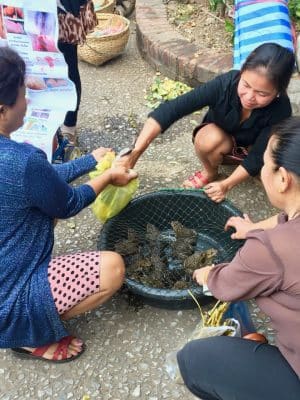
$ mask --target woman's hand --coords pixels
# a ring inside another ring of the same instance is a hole
[[[107,185],[112,184],[118,186],[123,186],[129,183],[133,179],[137,177],[137,173],[135,171],[119,166],[114,166],[108,169],[107,169],[100,175],[93,178],[86,183],[91,186],[97,196],[102,190],[104,190]]]
[[[227,221],[224,228],[226,232],[229,228],[234,228],[236,231],[231,236],[232,239],[244,239],[246,238],[246,234],[251,230],[255,229],[255,224],[252,222],[247,214],[243,214],[243,217],[230,217]]]
[[[108,152],[112,151],[112,149],[110,148],[100,147],[92,151],[92,153],[91,153],[97,162],[101,161],[105,154]]]
[[[193,278],[198,284],[202,286],[207,284],[207,281],[208,275],[210,271],[213,267],[213,265],[209,266],[208,266],[197,269],[193,272]]]
[[[218,203],[224,200],[225,196],[229,189],[225,182],[223,181],[216,181],[208,184],[204,187],[204,190],[208,197],[212,200]]]
[[[137,174],[134,170],[130,169],[120,166],[115,166],[111,168],[107,171],[110,173],[110,183],[117,186],[123,186],[130,182],[130,181],[138,176]]]
[[[133,169],[140,155],[138,152],[133,149],[130,153],[121,157],[117,159],[116,158],[115,165],[118,166],[122,166],[127,168],[128,169]]]

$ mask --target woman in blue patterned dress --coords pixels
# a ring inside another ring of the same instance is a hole
[[[56,362],[70,361],[81,355],[85,347],[81,340],[69,335],[61,321],[73,317],[98,306],[110,298],[122,284],[124,276],[124,264],[122,258],[115,252],[94,252],[74,254],[51,259],[54,241],[54,223],[57,218],[62,219],[72,217],[95,200],[96,196],[109,184],[123,186],[136,177],[136,173],[123,167],[111,168],[98,177],[75,187],[68,183],[93,169],[108,149],[102,148],[96,149],[90,154],[65,164],[52,166],[48,161],[44,152],[26,143],[17,143],[10,138],[10,134],[22,126],[26,110],[25,85],[25,63],[15,51],[1,46],[0,51],[0,294],[0,348],[12,348],[14,354],[21,357]]]

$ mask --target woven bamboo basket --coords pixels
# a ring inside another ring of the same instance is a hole
[[[103,13],[98,15],[98,24],[95,28],[94,31],[87,35],[85,44],[78,46],[78,58],[93,65],[98,66],[119,55],[124,51],[129,38],[129,20],[117,14],[111,14]],[[116,33],[102,35],[97,36],[97,31],[99,34],[106,30],[117,29],[122,27],[122,30]]]
[[[103,0],[93,0],[95,12],[96,12],[97,18],[99,15],[97,14],[104,13],[114,13],[115,8],[116,4],[116,0],[105,0],[103,3]]]

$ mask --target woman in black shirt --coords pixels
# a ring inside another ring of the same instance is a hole
[[[291,105],[286,92],[293,70],[295,62],[294,54],[290,50],[273,43],[268,43],[260,46],[249,55],[240,71],[233,70],[221,75],[210,81],[173,100],[162,104],[150,114],[139,136],[131,153],[121,161],[128,167],[132,168],[140,156],[156,136],[163,132],[173,123],[183,117],[206,106],[210,107],[201,124],[194,132],[193,138],[196,153],[202,164],[202,171],[197,171],[184,182],[183,186],[187,188],[200,188],[205,187],[205,192],[212,200],[219,202],[223,200],[228,190],[249,177],[259,174],[263,163],[263,154],[267,144],[272,125],[281,121],[291,115]],[[229,177],[221,181],[215,181],[218,175],[218,166],[223,162],[224,156],[232,153],[237,159],[242,158],[242,162]]]

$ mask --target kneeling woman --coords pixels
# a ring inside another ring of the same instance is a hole
[[[218,337],[193,341],[187,344],[178,354],[179,367],[184,380],[190,391],[203,400],[230,400],[234,399],[263,400],[296,400],[300,398],[300,343],[299,339],[300,325],[300,270],[299,266],[300,252],[300,131],[300,117],[294,117],[274,128],[265,153],[261,177],[266,192],[272,205],[282,210],[278,217],[254,224],[247,218],[244,222],[241,218],[231,218],[226,225],[237,229],[236,238],[246,237],[246,242],[230,263],[204,267],[194,272],[194,277],[200,285],[207,284],[210,290],[215,297],[224,301],[234,301],[255,298],[258,305],[271,319],[271,323],[276,333],[276,346],[262,344],[246,339],[226,337]]]
[[[110,183],[121,186],[126,184],[137,175],[121,166],[109,169],[100,176],[76,187],[70,186],[69,182],[93,169],[108,149],[100,148],[88,155],[65,164],[52,166],[47,160],[44,152],[28,144],[17,143],[10,138],[11,133],[22,126],[26,110],[25,88],[24,84],[25,72],[25,63],[12,49],[1,47],[0,52],[0,236],[0,348],[12,348],[15,354],[22,357],[59,362],[70,361],[82,354],[84,346],[81,340],[69,336],[61,320],[66,320],[98,306],[111,297],[122,284],[124,276],[124,264],[122,258],[115,252],[93,252],[69,255],[51,259],[54,241],[54,223],[56,218],[70,218],[94,201],[97,195]]]
[[[143,127],[132,151],[123,161],[131,169],[141,155],[155,138],[182,117],[208,106],[209,108],[200,126],[194,130],[193,139],[195,151],[202,165],[202,171],[197,171],[182,183],[185,188],[204,188],[207,195],[214,201],[219,202],[223,200],[229,190],[249,177],[259,175],[263,162],[263,156],[270,134],[271,126],[291,116],[291,105],[286,92],[295,64],[294,54],[289,50],[274,43],[265,43],[251,52],[241,69],[227,72],[175,99],[161,104],[158,108],[151,112]],[[242,163],[225,179],[218,181],[218,168],[226,158]]]

